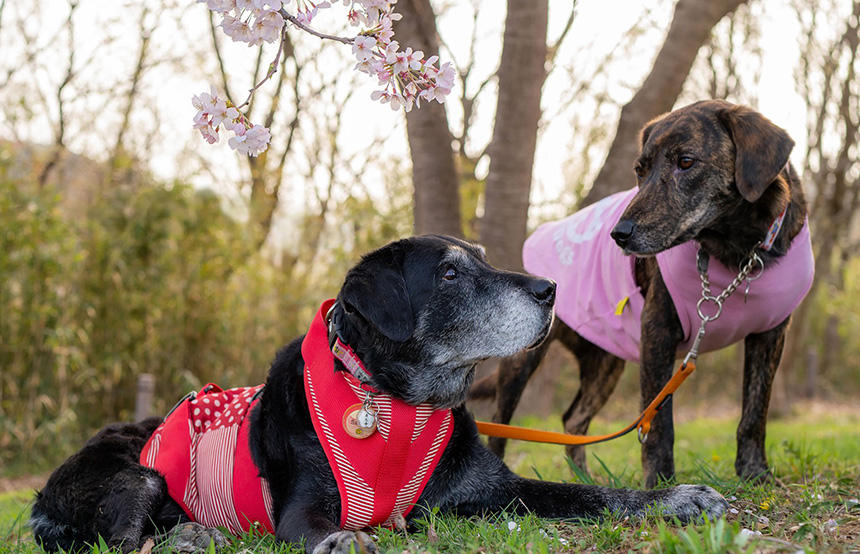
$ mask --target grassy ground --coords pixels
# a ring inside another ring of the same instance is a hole
[[[801,416],[769,423],[767,444],[768,458],[778,478],[777,484],[755,485],[738,481],[733,471],[735,419],[700,419],[676,425],[676,465],[679,482],[710,484],[726,496],[732,507],[726,519],[681,527],[655,519],[639,521],[611,517],[589,524],[502,515],[488,518],[461,519],[433,514],[412,534],[375,530],[382,550],[396,552],[541,552],[573,551],[624,552],[630,551],[707,553],[740,552],[847,552],[860,550],[860,412],[837,415],[806,412]],[[590,449],[589,460],[591,475],[572,475],[560,446],[511,443],[506,460],[519,474],[546,479],[591,482],[613,486],[637,487],[641,479],[638,444],[633,435]],[[40,553],[25,526],[32,493],[26,490],[0,494],[0,552]],[[228,552],[252,551],[297,552],[301,550],[277,545],[268,537],[247,536],[236,538]],[[558,428],[556,421],[524,420],[519,423],[547,428]],[[594,425],[594,434],[616,429],[619,424]],[[157,544],[154,552],[170,550]],[[89,551],[104,552],[97,544]]]

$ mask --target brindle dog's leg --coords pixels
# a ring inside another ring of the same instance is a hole
[[[501,360],[497,371],[498,375],[496,386],[496,411],[491,421],[505,424],[509,423],[521,397],[523,391],[531,376],[538,368],[546,353],[551,342],[556,338],[562,328],[569,329],[566,325],[556,318],[546,339],[538,347]],[[492,436],[488,441],[489,449],[499,457],[503,459],[507,439]]]
[[[773,379],[781,358],[789,317],[772,330],[762,333],[748,335],[745,340],[745,361],[744,366],[742,416],[737,431],[737,453],[735,467],[738,476],[747,479],[764,479],[770,476],[765,453],[765,439],[767,414]]]
[[[562,416],[565,432],[572,434],[583,434],[587,433],[590,422],[604,405],[616,386],[624,368],[624,361],[583,338],[566,326],[559,333],[559,340],[577,357],[580,373],[580,388],[575,398]],[[585,448],[581,446],[567,446],[566,451],[576,465],[587,471]]]
[[[642,408],[646,407],[670,379],[674,369],[677,346],[683,338],[683,330],[670,295],[660,274],[656,271],[647,291],[642,316],[641,355],[640,380]],[[661,480],[673,479],[674,473],[673,447],[674,437],[672,414],[672,401],[670,397],[658,413],[652,422],[649,435],[642,447],[642,460],[646,486],[653,487]]]

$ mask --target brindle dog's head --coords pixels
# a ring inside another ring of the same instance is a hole
[[[788,204],[789,187],[780,173],[786,165],[794,143],[785,131],[752,109],[717,100],[698,102],[656,118],[644,127],[641,138],[642,147],[635,169],[639,190],[613,229],[611,236],[626,252],[637,255],[653,255],[674,246],[698,237],[705,231],[722,232],[719,228],[720,220],[750,209],[750,204],[761,204],[761,211],[767,211],[764,226]]]
[[[372,385],[411,404],[430,403],[439,408],[452,407],[464,401],[478,362],[491,357],[506,356],[537,345],[547,336],[552,319],[556,284],[549,280],[497,269],[487,263],[483,249],[463,241],[443,236],[420,236],[397,241],[366,255],[347,275],[339,295],[334,314],[340,336],[353,348],[372,374]]]

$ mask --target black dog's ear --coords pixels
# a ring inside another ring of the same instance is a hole
[[[794,143],[785,130],[777,126],[758,112],[742,106],[735,106],[718,112],[719,119],[729,131],[736,149],[735,170],[735,180],[739,191],[743,198],[750,202],[757,201],[786,165]]]
[[[341,289],[339,298],[347,312],[354,310],[390,340],[400,342],[405,341],[413,334],[414,326],[410,301],[404,277],[400,271],[387,267],[357,267],[350,271]]]

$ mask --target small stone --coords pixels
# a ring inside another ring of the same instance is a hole
[[[217,528],[208,528],[196,522],[186,522],[175,527],[169,532],[170,536],[168,543],[173,551],[185,554],[190,554],[206,552],[209,547],[210,543],[214,543],[216,553],[220,551],[229,544],[227,538]]]

